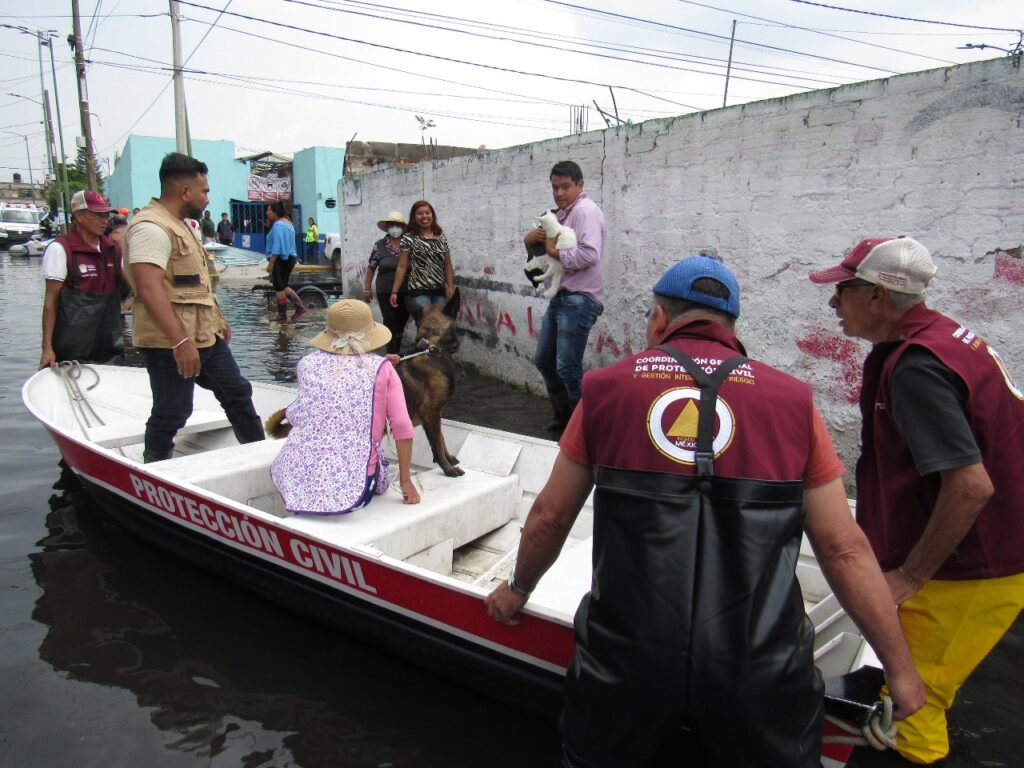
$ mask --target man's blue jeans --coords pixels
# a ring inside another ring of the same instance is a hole
[[[583,293],[561,292],[551,299],[543,319],[533,363],[540,372],[549,390],[557,391],[563,388],[572,402],[580,400],[583,371],[582,362],[591,328],[603,311],[603,306]]]
[[[241,374],[227,343],[218,337],[213,346],[199,350],[201,370],[197,379],[186,379],[180,375],[171,349],[140,348],[149,376],[153,400],[153,407],[146,426],[145,449],[157,455],[165,455],[172,450],[174,436],[192,414],[194,388],[196,384],[213,392],[223,408],[228,419],[234,425],[245,424],[260,419],[252,403],[252,386]]]

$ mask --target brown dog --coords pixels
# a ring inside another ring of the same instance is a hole
[[[455,322],[460,306],[460,295],[457,288],[445,305],[435,305],[420,312],[415,346],[419,350],[426,349],[430,352],[401,361],[397,368],[404,390],[408,411],[414,425],[422,425],[432,450],[434,462],[440,465],[445,474],[452,477],[464,475],[464,471],[456,466],[459,460],[447,451],[441,426],[443,409],[454,389],[455,377],[455,366],[451,356],[458,348]]]
[[[455,322],[460,306],[460,295],[457,288],[445,305],[434,305],[420,313],[416,341],[416,349],[427,352],[399,362],[397,371],[402,382],[408,411],[414,426],[422,424],[433,454],[433,459],[449,477],[463,476],[464,471],[457,467],[458,459],[447,451],[441,426],[443,409],[454,389],[455,367],[451,355],[458,349],[458,339],[455,329]],[[280,409],[266,420],[266,431],[272,438],[284,438],[292,428],[285,415],[285,409]]]

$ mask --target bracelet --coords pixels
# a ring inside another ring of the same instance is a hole
[[[176,349],[191,339],[188,335],[179,341],[171,347],[172,350]]]
[[[514,594],[524,599],[529,599],[532,593],[532,590],[527,590],[521,587],[517,582],[515,578],[515,569],[513,568],[509,573],[507,580],[508,587]]]
[[[924,585],[924,583],[910,573],[901,565],[896,568],[896,570],[904,580],[912,586],[916,590],[920,590]]]

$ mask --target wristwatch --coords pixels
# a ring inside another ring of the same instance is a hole
[[[517,582],[515,578],[515,569],[513,568],[509,573],[507,580],[508,588],[516,595],[525,599],[529,599],[532,593],[532,590],[523,589]]]

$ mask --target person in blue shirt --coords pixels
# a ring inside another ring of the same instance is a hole
[[[268,263],[267,270],[271,277],[273,287],[276,293],[278,314],[276,319],[280,322],[288,322],[287,305],[290,300],[296,307],[291,322],[298,320],[307,310],[297,293],[288,286],[289,276],[297,261],[297,253],[294,228],[285,204],[279,201],[271,202],[267,209],[267,221],[271,225],[266,241],[266,251]]]

